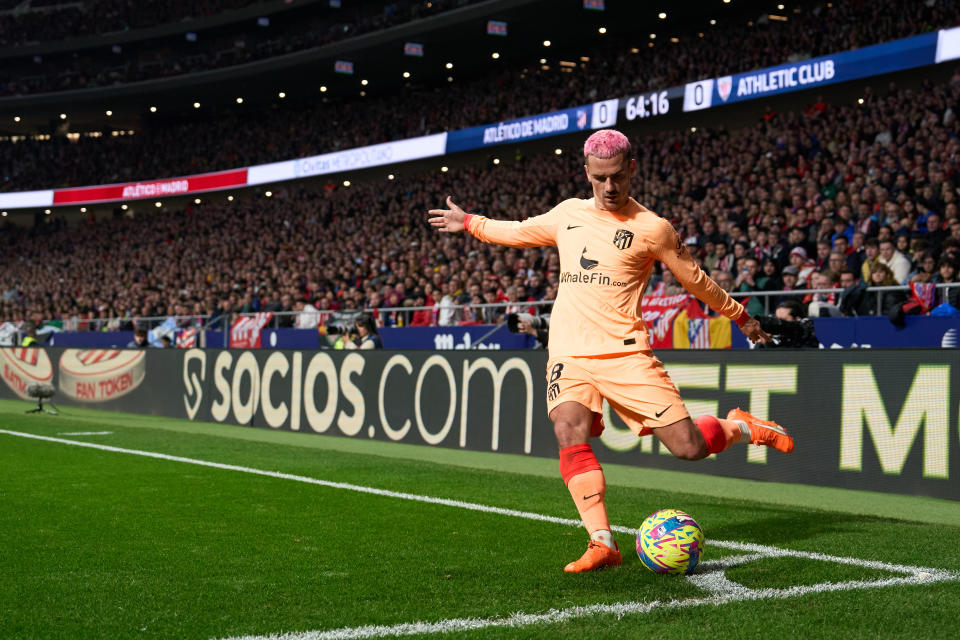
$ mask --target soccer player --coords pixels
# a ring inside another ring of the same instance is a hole
[[[716,311],[734,321],[750,340],[764,342],[771,339],[758,322],[698,267],[670,223],[636,202],[629,194],[636,163],[628,137],[615,130],[597,130],[584,145],[585,171],[593,190],[593,199],[567,199],[546,213],[520,222],[493,220],[465,212],[448,197],[446,209],[429,210],[429,223],[441,233],[466,231],[482,241],[514,247],[557,245],[560,256],[560,284],[551,319],[547,373],[547,407],[559,446],[560,471],[591,539],[583,557],[566,565],[565,572],[582,572],[621,564],[621,554],[610,530],[605,501],[605,478],[588,440],[603,433],[602,402],[604,398],[638,437],[653,434],[679,459],[698,460],[741,441],[769,446],[789,454],[794,441],[778,424],[761,420],[740,409],[731,410],[725,419],[705,415],[692,420],[667,372],[651,350],[648,332],[641,315],[641,299],[656,260],[663,262],[685,288]]]

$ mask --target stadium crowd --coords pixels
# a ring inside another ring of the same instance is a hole
[[[578,148],[562,153],[519,158],[514,162],[344,186],[291,184],[274,193],[227,202],[221,193],[185,210],[140,212],[69,227],[53,215],[47,224],[31,229],[6,228],[0,242],[0,319],[54,323],[66,328],[103,329],[107,318],[123,318],[110,327],[134,324],[139,317],[212,315],[214,325],[231,313],[255,311],[299,311],[283,322],[315,322],[334,309],[405,309],[377,314],[382,324],[421,324],[496,321],[504,311],[535,311],[529,303],[556,296],[559,262],[555,248],[507,249],[463,236],[436,236],[425,223],[425,212],[451,194],[467,210],[497,218],[519,219],[542,213],[563,199],[589,195]],[[798,111],[766,114],[758,123],[736,131],[700,129],[665,132],[635,140],[639,166],[633,186],[636,199],[671,220],[692,253],[725,289],[741,292],[814,288],[830,291],[800,297],[805,307],[821,315],[873,314],[877,297],[863,294],[864,286],[956,282],[960,268],[960,221],[958,197],[960,70],[951,82],[912,90],[867,91],[862,105],[831,105],[819,100]],[[960,311],[960,288],[940,289],[922,305],[909,293],[884,294],[881,309],[893,318],[945,303]],[[661,272],[649,291],[656,295],[679,292],[671,274]],[[454,308],[483,302],[503,302],[507,309]],[[764,312],[756,295],[747,302],[751,314]],[[405,307],[431,307],[418,313]]]
[[[195,0],[191,2],[179,2],[175,0],[88,0],[81,2],[68,2],[64,0],[32,0],[28,11],[12,11],[0,16],[0,47],[67,40],[104,34],[150,28],[173,23],[185,23],[223,14],[257,4],[268,5],[264,0]],[[477,0],[431,0],[427,2],[416,0],[396,0],[386,3],[359,2],[355,0],[335,10],[339,32],[347,37],[393,25]],[[0,12],[23,4],[23,0],[0,2]],[[283,0],[282,4],[296,4],[296,0]]]
[[[942,3],[902,3],[892,0],[869,3],[858,0],[840,0],[834,3],[810,5],[786,23],[770,22],[747,25],[727,25],[685,38],[677,45],[666,43],[636,48],[628,39],[611,36],[611,41],[584,52],[589,59],[567,73],[556,68],[505,66],[492,68],[488,75],[456,83],[456,92],[444,89],[442,101],[437,99],[438,88],[409,86],[401,95],[335,98],[304,106],[287,105],[262,111],[231,109],[185,120],[148,122],[133,136],[68,139],[58,135],[50,139],[0,143],[0,190],[6,191],[94,184],[174,176],[253,165],[460,128],[587,103],[593,100],[664,88],[704,77],[711,77],[903,37],[958,22],[956,5]],[[732,40],[742,44],[735,49],[725,45]],[[831,29],[831,24],[856,26]]]
[[[31,43],[50,42],[114,32],[123,31],[206,17],[254,4],[258,0],[197,0],[187,3],[170,0],[149,0],[137,2],[130,0],[86,0],[82,2],[69,2],[54,0],[31,0],[28,11],[11,11],[0,16],[0,47],[9,47]],[[0,10],[9,10],[24,4],[21,0],[0,3]]]
[[[9,60],[0,76],[0,95],[19,95],[103,86],[167,77],[236,65],[325,45],[436,14],[481,0],[396,0],[389,3],[352,3],[341,9],[323,9],[320,13],[310,14],[302,12],[280,13],[238,23],[226,32],[221,28],[213,32],[193,32],[190,40],[182,38],[173,42],[169,38],[122,46],[108,53],[101,49],[89,49],[81,52],[69,51]],[[171,21],[165,16],[175,8],[163,2],[159,19],[149,20],[149,8],[142,14],[130,4],[121,8],[111,6],[110,16],[125,25],[131,17],[134,24],[155,26]],[[41,31],[49,22],[55,31],[71,32],[79,27],[79,34],[95,19],[76,7],[74,20],[60,21],[61,14],[31,13],[41,24]],[[8,36],[23,37],[14,20],[7,25]],[[207,6],[199,18],[219,13],[216,9]],[[230,4],[244,5],[249,2],[210,2],[209,5]],[[4,27],[0,18],[0,47]]]

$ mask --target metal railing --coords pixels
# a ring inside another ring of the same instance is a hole
[[[805,296],[809,294],[837,294],[845,290],[840,288],[832,288],[828,289],[807,289],[797,290],[734,292],[730,292],[731,297],[737,298],[760,297],[764,298],[764,306],[765,314],[770,314],[770,300],[774,297],[782,297]],[[882,298],[884,293],[897,291],[907,293],[911,288],[907,285],[892,285],[888,286],[875,286],[865,288],[868,294],[876,293],[876,300],[875,315],[882,315]],[[939,283],[935,285],[937,289],[944,289],[960,287],[960,282],[954,283]]]
[[[407,326],[414,312],[427,310],[432,313],[431,326],[455,326],[467,322],[479,324],[496,324],[476,320],[478,315],[482,319],[484,309],[502,309],[504,315],[511,307],[523,312],[530,308],[551,307],[555,300],[483,303],[475,304],[387,307],[359,309],[355,311],[375,314],[384,326]],[[118,326],[131,326],[135,322],[138,327],[153,329],[173,319],[179,329],[192,328],[211,330],[221,330],[224,334],[224,344],[228,344],[229,328],[239,317],[254,317],[257,312],[238,312],[218,315],[201,315],[171,316],[76,319],[67,320],[64,330],[85,331],[106,331]],[[770,314],[771,300],[775,298],[802,297],[811,294],[839,294],[843,288],[764,291],[730,292],[731,297],[739,299],[751,297],[763,298],[765,313]],[[909,292],[909,286],[895,286],[866,287],[866,293],[876,294],[876,315],[881,315],[882,295],[888,292]],[[282,319],[293,317],[292,325],[296,326],[296,317],[304,312],[296,311],[276,311],[268,327],[279,328]],[[321,325],[336,312],[325,310],[315,314]],[[938,283],[936,289],[960,287],[960,283]],[[450,322],[439,325],[442,312],[450,312]],[[396,321],[398,317],[402,319],[400,323]],[[472,319],[464,320],[465,315]]]

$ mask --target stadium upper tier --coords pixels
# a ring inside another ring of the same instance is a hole
[[[406,85],[397,93],[374,95],[316,93],[317,98],[294,103],[274,96],[272,105],[262,108],[237,104],[209,107],[184,115],[151,114],[144,105],[145,117],[132,129],[136,135],[111,136],[112,117],[100,116],[98,121],[75,126],[62,103],[51,109],[47,133],[0,143],[1,190],[10,191],[151,179],[242,167],[467,127],[650,90],[659,90],[691,80],[729,74],[817,54],[837,52],[955,24],[957,7],[884,1],[869,4],[851,0],[797,9],[788,22],[767,21],[696,32],[679,44],[610,33],[610,41],[592,36],[584,40],[581,58],[572,64],[520,64],[488,65],[485,73],[441,86]],[[856,27],[830,29],[831,23]],[[15,123],[8,123],[8,131],[16,131]]]
[[[813,56],[855,48],[957,23],[958,7],[942,3],[905,3],[894,0],[866,3],[853,0],[802,6],[788,13],[787,21],[776,21],[752,7],[725,19],[688,19],[665,27],[659,42],[637,32],[645,26],[640,18],[647,12],[637,7],[637,28],[608,30],[608,38],[597,38],[597,33],[584,30],[580,55],[599,61],[586,67],[572,92],[581,94],[613,84],[661,85],[767,66],[787,59]],[[102,87],[226,68],[315,48],[350,38],[479,0],[439,0],[427,3],[408,0],[377,9],[362,3],[347,16],[315,2],[264,18],[265,24],[253,18],[204,33],[183,28],[192,39],[184,40],[184,34],[122,46],[118,45],[78,51],[67,49],[38,56],[26,50],[5,60],[0,77],[0,95],[26,95]],[[526,57],[522,65],[534,64],[544,52],[541,47]],[[605,77],[596,87],[596,73],[625,77]],[[629,55],[630,49],[645,49],[641,55]],[[774,1],[764,11],[777,11]]]
[[[250,12],[241,9],[254,9],[258,15],[265,17],[288,8],[315,5],[318,13],[330,23],[349,24],[352,28],[345,30],[348,36],[414,19],[478,0],[432,0],[428,3],[415,0],[395,0],[390,3],[350,0],[335,8],[329,0],[195,0],[188,2],[173,0],[148,0],[135,2],[128,0],[0,0],[0,48],[28,45],[56,43],[79,46],[85,37],[126,34],[125,40],[130,41],[132,37],[146,39],[155,37],[151,30],[168,25],[176,25],[181,33],[211,27],[203,21],[216,17],[219,23],[244,20]]]
[[[261,0],[197,0],[189,2],[180,2],[176,0],[152,0],[141,2],[125,0],[27,0],[0,3],[0,48],[42,43],[77,40],[86,37],[148,28],[178,22],[192,22],[255,4],[268,4]]]
[[[539,96],[555,95],[544,88],[557,78],[546,69],[519,72],[521,77],[529,73],[527,89],[517,93],[506,91],[482,94],[482,79],[444,94],[412,92],[402,98],[403,111],[396,110],[397,100],[340,101],[321,109],[305,105],[242,114],[232,113],[219,120],[198,119],[156,123],[138,135],[95,137],[75,134],[53,139],[22,138],[0,146],[5,191],[17,192],[0,198],[3,208],[21,208],[164,196],[274,182],[398,162],[525,139],[542,127],[548,136],[631,121],[710,106],[701,100],[721,104],[861,78],[880,73],[923,66],[958,57],[958,29],[925,34],[857,50],[678,86],[629,98],[602,96],[602,100],[519,122],[463,129],[412,139],[405,137],[415,133],[429,133],[434,127],[431,116],[445,114],[456,123],[470,116],[482,122],[503,103],[538,95],[533,82],[543,82]],[[64,194],[49,188],[63,185],[119,183],[116,196],[92,189]],[[21,190],[32,187],[48,190],[30,194],[31,200],[18,200]],[[476,104],[461,104],[463,94],[472,95]],[[199,172],[227,172],[194,180]],[[449,103],[461,106],[461,113],[450,113]],[[124,186],[145,179],[152,184]],[[186,176],[203,186],[187,185]],[[310,153],[316,149],[328,150],[321,156]],[[328,151],[345,147],[352,151]],[[379,144],[373,149],[362,145]]]
[[[243,8],[225,12],[207,11],[173,23],[143,19],[150,14],[150,5],[142,14],[140,7],[109,11],[121,23],[131,16],[150,27],[51,42],[45,37],[39,42],[11,47],[16,38],[34,38],[48,27],[52,32],[85,30],[98,19],[87,15],[82,5],[69,5],[64,14],[43,12],[0,14],[0,59],[4,60],[0,83],[0,95],[23,95],[107,86],[189,74],[194,72],[234,66],[339,42],[423,18],[442,14],[450,9],[478,3],[484,0],[398,0],[385,5],[381,2],[349,2],[339,9],[331,7],[328,0],[274,0],[250,2],[224,0]],[[18,20],[40,20],[35,29],[19,29]],[[89,10],[96,12],[100,3],[95,3]]]

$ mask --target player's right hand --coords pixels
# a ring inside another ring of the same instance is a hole
[[[448,196],[445,202],[450,209],[432,209],[427,212],[430,217],[428,221],[434,228],[441,232],[454,233],[463,231],[465,227],[466,212],[453,202],[452,197]]]

